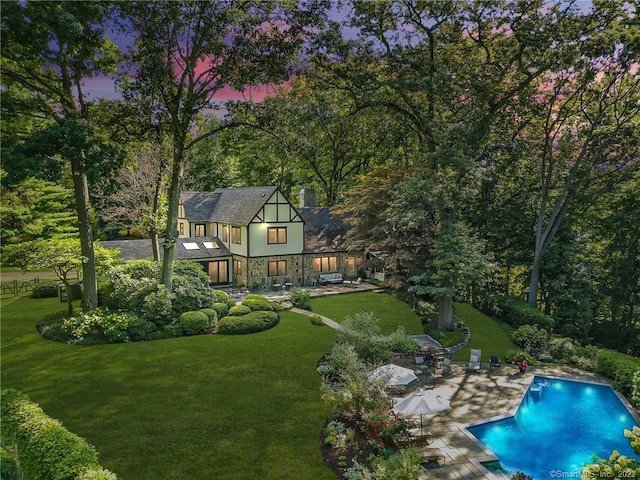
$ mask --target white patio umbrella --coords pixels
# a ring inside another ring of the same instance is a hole
[[[446,400],[432,391],[417,391],[400,401],[392,408],[393,412],[401,414],[420,414],[420,432],[422,437],[423,429],[423,422],[422,415],[433,414],[446,410],[450,408],[450,402]]]
[[[418,378],[413,370],[393,364],[388,364],[377,368],[370,374],[370,378],[390,377],[389,378],[386,385],[393,386],[405,386]]]

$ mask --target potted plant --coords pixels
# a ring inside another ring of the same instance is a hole
[[[517,366],[519,370],[520,373],[525,373],[527,369],[528,365],[526,360],[526,356],[522,351],[521,353],[514,355],[513,359],[511,363]]]

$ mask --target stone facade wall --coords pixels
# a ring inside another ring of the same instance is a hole
[[[313,259],[327,257],[337,257],[337,271],[343,274],[345,280],[348,279],[354,279],[361,275],[360,272],[364,263],[364,252],[332,252],[334,253],[316,254],[304,254],[303,267],[304,274],[303,285],[310,285],[319,278],[320,272],[313,272]],[[355,258],[355,273],[352,275],[348,275],[346,268],[347,268],[346,264],[349,257]]]
[[[246,286],[251,287],[257,285],[260,287],[269,287],[275,283],[285,283],[285,279],[289,279],[292,284],[298,286],[302,284],[302,262],[303,255],[279,255],[266,257],[252,258],[248,260],[247,277],[248,282]],[[284,259],[287,263],[287,271],[286,275],[268,277],[268,262],[273,261],[279,261]]]
[[[331,256],[337,257],[337,271],[343,274],[346,279],[354,279],[361,275],[362,266],[364,262],[364,253],[335,252],[328,254],[314,254],[280,255],[247,259],[243,264],[244,269],[242,278],[234,278],[234,284],[244,283],[248,287],[270,288],[274,283],[282,284],[289,280],[294,286],[309,286],[318,278],[319,272],[313,272],[313,259]],[[268,277],[268,262],[283,260],[287,262],[287,275]],[[348,275],[346,271],[347,261],[350,257],[355,258],[355,275]]]

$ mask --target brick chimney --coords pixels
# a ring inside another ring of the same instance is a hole
[[[300,190],[299,199],[299,207],[303,208],[306,207],[316,207],[316,194],[314,188],[304,187]]]

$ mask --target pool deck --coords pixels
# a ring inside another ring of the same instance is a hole
[[[465,427],[514,414],[535,375],[602,383],[608,383],[603,376],[568,367],[530,367],[525,374],[520,374],[515,366],[505,365],[498,371],[495,367],[490,374],[486,364],[479,372],[467,373],[463,365],[452,365],[452,374],[438,381],[433,388],[439,395],[451,401],[451,408],[446,411],[424,418],[425,426],[433,435],[435,439],[429,447],[439,447],[447,457],[441,465],[427,465],[423,479],[491,479],[504,478],[491,473],[478,464],[496,458],[466,431]]]

